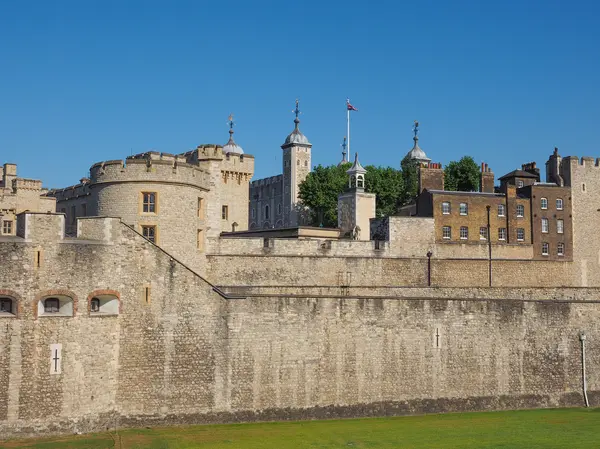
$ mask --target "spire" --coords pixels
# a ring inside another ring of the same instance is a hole
[[[429,163],[431,160],[426,155],[424,151],[419,147],[418,142],[419,139],[418,135],[419,129],[419,123],[416,119],[414,122],[413,131],[414,135],[413,139],[414,143],[413,148],[408,152],[407,156],[411,159],[417,160],[420,163]]]
[[[346,163],[348,163],[347,152],[346,153],[347,143],[347,137],[345,136],[344,135],[343,142],[341,145],[342,149],[342,159],[340,163],[337,165],[342,165]]]
[[[235,123],[233,120],[233,114],[230,114],[228,118],[229,132],[229,139],[223,148],[223,153],[236,153],[243,154],[243,150],[240,146],[235,143],[233,136],[234,132],[233,128]]]
[[[294,119],[295,126],[296,131],[300,122],[299,117],[300,113],[301,113],[299,109],[299,101],[300,100],[296,99],[295,106],[295,110],[293,111],[295,114],[295,121]]]
[[[288,136],[281,148],[285,147],[298,144],[303,145],[311,145],[307,138],[303,135],[299,129],[299,122],[300,124],[299,116],[301,112],[299,108],[299,101],[300,100],[296,99],[295,108],[292,112],[295,114],[295,120],[294,118],[295,127],[293,131]]]
[[[233,115],[231,112],[228,118],[228,120],[229,128],[230,126],[229,133],[230,135],[229,142],[233,142],[233,136],[234,132],[233,128],[234,126]]]

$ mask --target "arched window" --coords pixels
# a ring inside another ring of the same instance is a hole
[[[60,310],[60,302],[58,298],[46,298],[44,301],[44,313],[58,313]]]
[[[5,315],[9,315],[7,314],[14,315],[15,313],[15,308],[13,304],[13,300],[11,298],[1,297],[0,298],[0,316]]]
[[[308,167],[308,161],[304,161],[304,166],[307,167]]]
[[[281,215],[281,203],[278,203],[277,211],[278,215]]]
[[[265,220],[269,220],[270,218],[270,216],[269,205],[265,205]]]
[[[90,311],[93,312],[99,312],[100,310],[100,299],[96,297],[94,297],[90,302]]]
[[[90,316],[118,315],[120,310],[120,296],[118,292],[110,290],[97,290],[90,293],[88,297]]]
[[[300,160],[298,158],[297,162],[297,166],[301,165],[300,164]]]

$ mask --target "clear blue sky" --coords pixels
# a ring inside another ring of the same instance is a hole
[[[95,161],[124,158],[132,152],[152,151],[183,152],[203,143],[227,142],[227,115],[235,113],[237,143],[256,158],[256,178],[278,174],[281,169],[281,145],[293,126],[294,99],[301,99],[301,129],[313,144],[313,165],[338,163],[345,126],[345,99],[348,95],[359,111],[352,115],[352,150],[359,152],[362,164],[397,166],[412,144],[411,122],[421,121],[420,144],[430,158],[443,163],[471,154],[477,162],[486,161],[498,176],[534,159],[542,166],[556,145],[563,155],[600,155],[600,2],[560,1],[475,1],[471,2],[321,1],[69,1],[0,1],[0,161],[18,162],[20,176],[41,178],[48,187],[60,187],[76,183]]]

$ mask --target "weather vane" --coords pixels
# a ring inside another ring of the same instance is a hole
[[[233,129],[234,123],[233,119],[233,115],[231,112],[228,118],[228,123],[230,127],[230,129]]]
[[[419,128],[419,123],[416,119],[414,122],[413,131],[416,138],[417,136],[419,131],[418,126]]]
[[[296,99],[295,104],[295,109],[291,112],[294,112],[296,116],[296,119],[298,119],[298,117],[300,114],[301,113],[299,109],[299,99]]]
[[[346,150],[347,144],[347,137],[345,136],[344,135],[343,142],[341,145],[343,149],[344,153],[344,155]]]

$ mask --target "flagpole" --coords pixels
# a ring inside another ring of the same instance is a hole
[[[347,153],[349,156],[350,152],[350,110],[348,106],[349,102],[347,99],[347,108],[346,106],[347,112]]]

